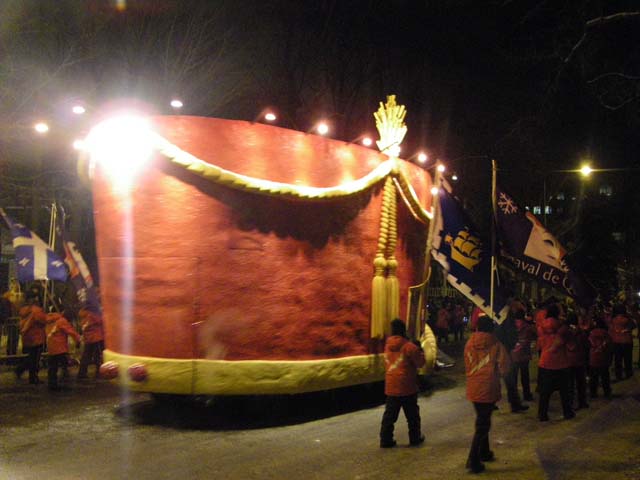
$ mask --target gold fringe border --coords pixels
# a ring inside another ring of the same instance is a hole
[[[296,361],[234,361],[195,359],[177,359],[137,356],[118,353],[107,349],[104,353],[104,360],[118,363],[120,375],[118,381],[125,388],[133,391],[189,395],[247,395],[270,394],[291,394],[318,391],[380,381],[384,379],[384,361],[383,354],[378,354],[346,357],[331,359]],[[127,368],[133,364],[142,364],[147,368],[148,378],[143,382],[134,382],[127,377]],[[435,357],[435,352],[425,352],[427,359]],[[421,373],[430,373],[430,368]]]

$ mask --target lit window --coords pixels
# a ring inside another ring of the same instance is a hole
[[[545,205],[545,214],[550,214],[552,213],[552,209],[551,206],[547,205],[546,207]]]
[[[612,236],[614,241],[620,243],[624,240],[624,234],[621,232],[612,232]]]
[[[565,200],[565,196],[564,192],[560,192],[556,195],[556,199],[559,200]]]
[[[612,191],[612,187],[609,185],[601,185],[599,188],[599,194],[605,196],[611,196],[613,192]]]
[[[534,206],[533,209],[533,213],[534,215],[543,213],[542,212],[542,210],[540,206]]]

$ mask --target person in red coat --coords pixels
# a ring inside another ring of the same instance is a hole
[[[62,314],[58,313],[52,313],[47,315],[47,322],[53,325],[47,336],[48,362],[48,388],[52,390],[58,390],[58,376],[57,378],[58,369],[64,366],[68,361],[68,336],[72,336],[78,346],[80,343],[81,337]]]
[[[514,381],[516,385],[518,374],[520,374],[523,395],[523,399],[527,401],[533,401],[533,397],[531,391],[530,386],[529,363],[532,357],[531,344],[537,337],[536,330],[534,323],[527,318],[524,310],[519,310],[514,314],[516,327],[518,334],[518,339],[516,344],[511,352],[511,359],[515,366],[515,376]]]
[[[569,419],[574,418],[575,414],[571,406],[569,394],[569,365],[566,350],[567,327],[559,322],[560,310],[556,303],[547,307],[547,317],[542,323],[538,338],[538,345],[541,352],[539,362],[539,404],[538,415],[540,422],[549,421],[548,410],[550,398],[554,390],[559,390],[560,394],[564,418]]]
[[[578,402],[577,409],[589,408],[586,397],[586,363],[588,348],[588,333],[579,327],[577,321],[577,317],[573,317],[568,323],[567,339],[566,343],[567,357],[569,365],[569,393],[570,401],[573,407],[576,392]]]
[[[104,336],[102,324],[102,318],[100,314],[84,308],[79,311],[80,322],[82,329],[82,334],[84,341],[84,347],[80,363],[78,375],[77,379],[84,379],[88,378],[88,368],[91,363],[96,367],[95,377],[99,379],[99,369],[102,362],[102,354],[104,347]]]
[[[418,369],[426,363],[422,348],[406,338],[406,327],[403,321],[395,318],[391,323],[391,336],[386,340],[384,356],[386,373],[385,380],[386,405],[381,424],[380,437],[380,447],[389,449],[397,444],[393,436],[395,423],[398,419],[400,408],[403,409],[408,425],[410,445],[419,445],[425,440],[421,432],[421,421],[417,402],[418,384],[417,377]]]
[[[29,384],[39,384],[40,382],[38,375],[40,360],[45,342],[45,325],[47,320],[46,315],[41,307],[37,306],[37,297],[30,296],[26,301],[26,304],[20,308],[19,312],[20,320],[20,331],[22,338],[22,347],[23,351],[27,356],[26,360],[17,367],[16,372],[16,376],[20,378],[25,369],[29,371]]]
[[[618,381],[622,380],[624,365],[624,372],[625,378],[630,378],[633,374],[632,356],[633,346],[632,330],[636,327],[634,323],[628,315],[624,305],[615,305],[612,311],[612,318],[610,322],[609,333],[613,343],[614,365],[615,377]]]
[[[451,316],[451,309],[449,304],[443,304],[441,308],[438,310],[437,315],[436,325],[437,337],[438,342],[443,341],[444,343],[448,343],[448,339],[450,327],[452,323]]]
[[[603,319],[596,319],[596,325],[589,335],[589,386],[591,398],[597,398],[597,392],[600,381],[601,383],[605,397],[609,398],[611,395],[611,391],[609,369],[611,353],[611,339],[608,333],[607,326]]]
[[[495,404],[501,397],[501,390],[500,377],[506,376],[510,369],[510,363],[509,355],[506,349],[493,333],[494,328],[493,321],[487,315],[483,315],[478,318],[477,331],[473,333],[465,346],[464,352],[466,379],[466,396],[472,402],[476,412],[475,431],[466,466],[472,473],[479,473],[485,470],[483,461],[491,461],[496,457],[489,447],[489,434],[491,426],[491,417]]]

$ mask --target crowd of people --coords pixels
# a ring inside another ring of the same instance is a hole
[[[69,366],[72,361],[69,350],[69,336],[75,341],[75,352],[82,350],[77,378],[81,380],[88,378],[88,370],[91,365],[95,365],[95,379],[99,378],[99,369],[102,362],[102,352],[104,348],[104,337],[101,313],[87,308],[80,308],[76,315],[78,328],[74,327],[67,317],[66,310],[45,312],[42,305],[42,292],[36,288],[20,295],[13,287],[2,296],[5,319],[18,317],[17,326],[22,344],[22,355],[18,357],[18,365],[14,371],[18,381],[28,371],[28,383],[36,385],[40,384],[40,367],[45,362],[47,369],[47,387],[53,391],[67,389],[66,381],[69,377]]]
[[[538,395],[537,417],[540,422],[549,422],[549,403],[554,392],[558,390],[564,419],[574,419],[576,410],[589,408],[589,399],[598,397],[601,391],[605,398],[611,398],[613,382],[624,381],[633,375],[633,332],[638,326],[638,304],[633,302],[599,303],[587,310],[551,298],[536,307],[516,299],[511,302],[507,318],[499,325],[478,309],[468,311],[462,302],[444,301],[440,308],[433,308],[430,324],[441,344],[448,341],[452,333],[455,341],[463,340],[465,329],[471,333],[464,350],[467,399],[472,402],[476,413],[475,431],[466,466],[474,474],[485,470],[484,462],[496,459],[489,443],[491,416],[501,398],[501,378],[504,382],[511,413],[522,413],[530,407],[523,402],[534,402],[530,376],[530,362],[537,360],[537,375],[535,391]],[[425,439],[420,432],[419,415],[415,398],[417,394],[416,372],[424,361],[412,349],[412,345],[399,325],[392,324],[392,334],[385,350],[387,403],[380,433],[381,447],[394,447],[393,429],[400,407],[404,408],[410,428],[411,445],[420,443]],[[520,382],[522,397],[517,387]],[[405,376],[402,383],[398,376]]]

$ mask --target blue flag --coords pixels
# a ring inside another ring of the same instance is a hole
[[[436,215],[435,222],[435,230],[432,248],[432,256],[444,269],[448,282],[463,294],[489,316],[499,323],[503,322],[508,313],[507,296],[498,288],[494,288],[493,312],[491,309],[490,295],[491,273],[491,253],[489,243],[482,239],[468,216],[459,203],[447,189],[441,187],[438,194],[438,199],[440,207],[440,215]]]
[[[19,282],[28,282],[36,280],[53,280],[66,281],[68,274],[64,261],[41,239],[33,232],[24,226],[18,223],[14,223],[1,208],[0,213],[10,230],[12,236],[15,255],[15,259],[17,264],[17,278]]]
[[[497,206],[496,217],[498,238],[501,245],[501,255],[509,261],[515,268],[549,284],[576,299],[579,304],[585,307],[591,306],[595,298],[595,292],[592,286],[570,266],[571,262],[564,248],[559,242],[539,221],[534,215],[520,207],[509,194],[497,187]]]

